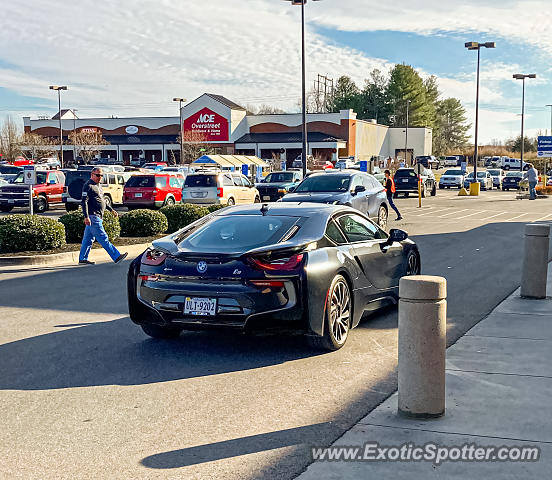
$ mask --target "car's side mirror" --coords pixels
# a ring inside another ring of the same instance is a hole
[[[361,185],[357,185],[355,188],[354,193],[355,195],[362,192],[366,191],[366,190],[365,186]]]
[[[389,233],[389,237],[386,243],[387,247],[395,242],[401,242],[405,241],[408,237],[408,233],[406,231],[399,229],[391,229]]]
[[[296,187],[295,186],[291,186],[288,190],[288,193],[290,193],[294,191],[295,191]]]

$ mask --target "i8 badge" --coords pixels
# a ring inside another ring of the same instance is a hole
[[[205,273],[207,269],[207,263],[204,261],[200,261],[199,263],[198,261],[197,268],[196,266],[198,272],[201,273]]]

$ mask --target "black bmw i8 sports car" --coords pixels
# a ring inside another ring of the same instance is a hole
[[[152,337],[161,338],[177,337],[184,329],[227,327],[246,330],[278,325],[303,331],[313,347],[336,351],[345,344],[350,330],[358,324],[364,312],[397,301],[399,280],[402,276],[419,274],[421,262],[417,246],[403,230],[393,229],[388,234],[356,209],[339,205],[304,203],[271,203],[227,207],[202,218],[179,231],[154,242],[153,246],[132,262],[128,274],[128,301],[130,318]]]

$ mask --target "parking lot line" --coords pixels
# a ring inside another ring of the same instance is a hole
[[[519,215],[518,215],[507,220],[505,221],[508,222],[512,222],[517,219],[524,216],[529,215],[529,213],[523,213]]]
[[[455,218],[457,219],[461,219],[469,217],[476,215],[480,213],[485,213],[486,211],[487,210],[483,210],[481,211],[477,211],[463,216],[457,217]]]
[[[446,207],[448,208],[435,209],[428,211],[425,212],[417,215],[413,215],[413,216],[417,216],[432,215],[438,212],[442,212],[446,211],[450,209],[450,207]]]
[[[542,217],[538,219],[534,221],[536,222],[543,221],[550,217],[552,217],[552,214],[548,214],[543,217]]]
[[[488,219],[494,218],[501,215],[508,213],[509,213],[511,212],[504,211],[503,212],[497,213],[497,214],[486,217]]]
[[[468,211],[470,209],[463,209],[459,210],[455,210],[451,212],[444,215],[437,216],[440,218],[444,218],[448,216],[460,213],[464,211]]]

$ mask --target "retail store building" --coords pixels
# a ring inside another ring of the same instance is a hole
[[[122,159],[126,165],[133,158],[142,158],[149,161],[167,161],[173,158],[179,160],[180,118],[182,118],[185,141],[204,143],[214,148],[217,154],[232,154],[255,155],[264,159],[276,157],[291,163],[302,151],[301,114],[285,114],[253,115],[239,105],[220,95],[204,94],[181,108],[181,117],[77,118],[71,110],[61,110],[65,161],[71,161],[77,148],[68,142],[71,131],[100,132],[109,144],[100,146],[101,156]],[[353,157],[357,160],[368,160],[374,157],[405,157],[405,127],[393,128],[378,124],[374,121],[357,120],[354,110],[342,110],[337,113],[324,113],[308,114],[308,153],[329,160],[335,160],[340,157]],[[408,128],[407,158],[431,154],[432,132],[431,128]],[[59,142],[59,118],[58,114],[52,119],[33,119],[24,116],[24,131],[43,135]]]

